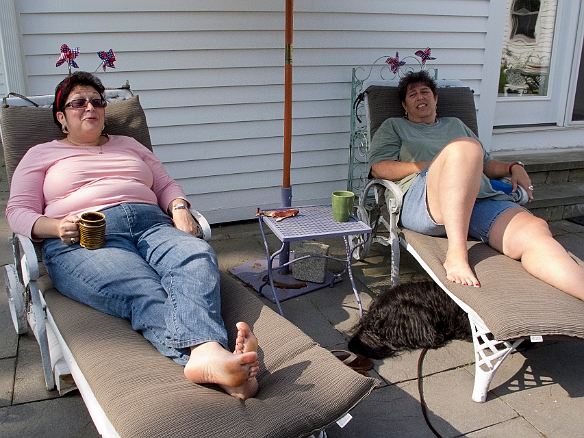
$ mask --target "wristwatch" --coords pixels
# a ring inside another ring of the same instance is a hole
[[[511,163],[508,169],[509,174],[511,174],[512,169],[515,165],[519,165],[524,168],[526,166],[520,161],[516,161],[512,163]]]
[[[183,203],[176,203],[172,208],[173,213],[175,210],[182,209],[187,209],[186,205]]]

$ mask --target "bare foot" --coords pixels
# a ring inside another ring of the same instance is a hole
[[[258,340],[252,332],[250,328],[247,323],[243,322],[239,322],[235,325],[238,329],[234,354],[243,354],[249,352],[257,352],[258,348]],[[254,378],[259,371],[259,362],[256,364],[251,366],[249,372],[248,380]]]
[[[217,384],[225,390],[231,396],[245,400],[254,396],[258,390],[258,384],[256,376],[259,370],[259,363],[257,359],[257,339],[245,323],[238,323],[238,335],[236,343],[236,349],[234,353],[229,352],[216,342],[209,342],[197,345],[191,348],[191,356],[184,370],[185,377],[193,382],[198,384],[211,383]],[[237,347],[237,343],[241,343],[241,347]]]
[[[446,260],[443,266],[446,269],[447,279],[457,284],[480,287],[480,284],[469,265],[466,251],[462,254],[451,251],[447,251]]]

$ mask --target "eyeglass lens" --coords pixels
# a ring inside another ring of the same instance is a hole
[[[108,103],[104,100],[100,99],[95,98],[97,99],[75,99],[66,104],[65,106],[69,106],[75,109],[86,108],[88,104],[89,101],[93,107],[97,108],[101,108],[105,107]]]

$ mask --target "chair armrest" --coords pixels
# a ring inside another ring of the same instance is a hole
[[[199,234],[205,241],[209,241],[211,238],[211,229],[209,224],[205,217],[195,209],[192,208],[189,210],[197,222],[199,230]]]
[[[367,184],[375,185],[379,185],[383,186],[387,190],[388,190],[392,193],[392,197],[390,199],[390,204],[392,204],[387,207],[390,213],[394,214],[400,211],[402,204],[404,195],[398,185],[391,181],[382,179],[373,179]]]
[[[11,240],[13,247],[13,252],[15,260],[15,265],[25,286],[31,281],[37,281],[40,275],[39,271],[37,254],[31,239],[21,234],[15,233]]]

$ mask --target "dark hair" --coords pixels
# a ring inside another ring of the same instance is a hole
[[[401,102],[405,102],[408,86],[412,84],[421,83],[429,87],[431,90],[434,96],[437,94],[436,89],[436,82],[429,75],[426,70],[421,70],[416,72],[412,71],[408,72],[400,81],[398,85],[398,95]]]
[[[105,88],[99,78],[90,73],[82,71],[77,71],[67,77],[56,86],[55,93],[55,98],[52,109],[54,121],[61,130],[62,124],[58,121],[56,113],[64,110],[67,98],[73,89],[77,86],[89,86],[95,89],[100,95],[104,99]]]

